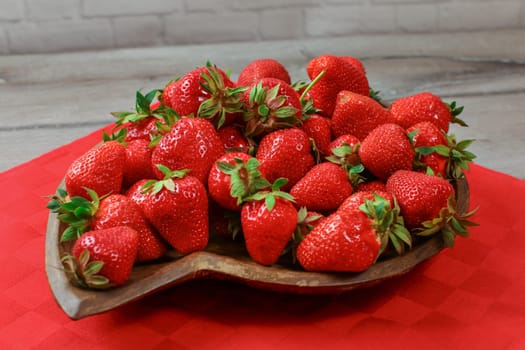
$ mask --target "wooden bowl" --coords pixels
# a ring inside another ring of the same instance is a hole
[[[51,212],[48,219],[46,238],[46,271],[51,289],[59,305],[70,318],[77,319],[110,310],[160,290],[180,284],[190,280],[204,278],[215,278],[241,282],[257,288],[262,288],[281,292],[317,294],[339,293],[376,284],[387,279],[404,274],[420,263],[432,257],[445,247],[439,235],[420,241],[408,252],[403,255],[380,260],[366,271],[359,273],[328,273],[308,272],[284,261],[270,267],[260,265],[252,261],[247,254],[242,244],[217,237],[212,239],[205,250],[184,256],[172,255],[158,262],[135,266],[128,282],[123,286],[105,291],[85,290],[73,286],[62,269],[61,256],[68,249],[58,241],[64,228],[57,218],[57,214]],[[465,179],[460,179],[455,183],[457,196],[457,209],[459,213],[466,213],[469,205],[469,189]]]

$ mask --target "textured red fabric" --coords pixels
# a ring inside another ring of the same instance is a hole
[[[474,218],[480,225],[471,229],[471,238],[457,238],[454,248],[447,249],[403,276],[369,288],[331,296],[305,296],[268,292],[229,282],[208,280],[191,282],[158,293],[106,313],[74,321],[70,320],[56,304],[48,286],[44,269],[44,243],[47,219],[46,196],[54,192],[70,162],[100,140],[100,130],[94,133],[0,174],[2,192],[0,232],[0,349],[51,349],[68,347],[75,349],[264,349],[287,348],[317,349],[321,348],[368,349],[525,349],[523,331],[525,327],[525,215],[525,181],[474,164],[468,174],[471,196],[471,207],[480,207]]]

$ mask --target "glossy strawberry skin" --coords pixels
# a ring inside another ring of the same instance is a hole
[[[277,262],[285,247],[292,237],[294,231],[297,224],[297,211],[291,202],[285,199],[280,198],[276,198],[275,207],[269,212],[264,200],[253,201],[245,203],[242,207],[241,214],[241,222],[246,248],[251,258],[258,263],[264,265],[271,265]]]
[[[442,145],[448,146],[448,142],[446,138],[436,125],[430,122],[420,122],[413,125],[407,129],[407,133],[415,133],[412,139],[413,144],[415,148],[420,147]],[[432,153],[428,155],[422,155],[420,161],[427,166],[431,168],[435,175],[441,175],[442,177],[446,177],[446,172],[447,158],[436,153]]]
[[[290,190],[293,185],[303,177],[314,164],[314,160],[311,151],[309,137],[305,132],[297,128],[291,128],[274,131],[263,138],[260,143],[255,157],[260,161],[259,169],[265,178],[271,183],[281,177],[288,179],[287,184],[281,188],[285,191]]]
[[[259,82],[263,78],[274,78],[279,79],[290,85],[291,83],[291,78],[286,68],[277,60],[270,58],[261,58],[263,59],[258,59],[251,62],[240,71],[237,83],[240,86],[251,86]]]
[[[248,153],[250,149],[250,143],[246,137],[242,134],[241,128],[235,125],[228,125],[220,128],[217,132],[219,137],[223,143],[225,151],[232,152],[239,152],[237,151]]]
[[[391,174],[400,169],[412,170],[415,154],[414,150],[404,129],[398,125],[389,123],[385,124],[379,126],[369,133],[367,137],[362,141],[358,152],[362,163],[368,170],[381,180],[386,181]]]
[[[159,134],[158,130],[157,123],[163,123],[155,117],[147,117],[137,122],[129,122],[122,125],[126,128],[126,134],[125,141],[129,142],[133,140],[140,139],[150,142],[152,136],[155,136]]]
[[[119,194],[115,194],[104,198],[100,202],[98,210],[94,217],[92,227],[96,230],[100,230],[120,226],[127,226],[136,230],[139,236],[139,241],[136,262],[142,262],[157,259],[164,255],[166,251],[166,246],[145,218],[140,208],[130,199],[126,196]]]
[[[233,152],[229,153],[226,153],[222,156],[212,165],[208,179],[208,188],[210,196],[220,205],[226,209],[239,211],[241,210],[241,206],[237,204],[237,199],[231,196],[230,192],[231,188],[230,175],[226,174],[219,169],[217,162],[225,162],[234,165],[235,163],[234,159],[237,158],[246,162],[252,157],[246,153],[240,152]]]
[[[315,145],[321,156],[325,156],[329,154],[330,150],[329,146],[332,138],[331,132],[330,119],[317,114],[313,114],[308,117],[306,121],[304,121],[300,128],[313,140]]]
[[[140,180],[154,178],[155,174],[151,160],[152,148],[149,147],[150,142],[144,139],[135,139],[127,143],[125,147],[126,151],[126,159],[124,163],[123,174],[123,187],[128,188],[136,182]]]
[[[353,215],[344,216],[337,212],[333,213],[323,220],[302,240],[297,249],[296,256],[301,266],[308,271],[324,271],[359,272],[368,269],[377,259],[381,244],[367,216],[362,211],[355,211]]]
[[[332,117],[332,121],[331,126],[334,137],[338,137],[347,134],[353,135],[362,140],[374,129],[379,125],[392,122],[392,117],[388,109],[385,108],[375,100],[370,97],[348,91],[340,91],[337,96],[335,107]]]
[[[438,217],[441,209],[447,206],[448,200],[450,196],[455,194],[453,186],[447,181],[439,177],[413,171],[399,170],[390,177],[386,183],[388,193],[396,197],[407,227],[410,228],[420,227],[423,222]]]
[[[137,203],[148,220],[165,240],[181,254],[186,254],[204,249],[207,245],[209,224],[208,219],[208,198],[204,185],[195,177],[187,175],[182,178],[174,180],[174,192],[164,188],[158,193],[143,193],[143,187],[147,180],[141,180],[131,187],[127,194],[133,201]]]
[[[70,166],[66,172],[65,179],[65,186],[68,193],[71,197],[76,196],[82,196],[89,199],[90,197],[83,187],[90,188],[100,196],[106,195],[110,193],[120,193],[123,179],[123,169],[126,156],[124,146],[115,141],[108,141],[92,148],[74,161]]]
[[[425,121],[431,122],[446,133],[448,133],[449,127],[452,117],[451,113],[447,105],[442,101],[440,97],[429,92],[422,92],[416,94],[394,100],[390,106],[390,110],[394,118],[394,122],[406,129],[417,123]]]
[[[307,73],[311,80],[316,78],[322,71],[326,71],[324,75],[312,88],[308,95],[313,99],[315,107],[321,109],[321,114],[325,116],[329,117],[333,114],[336,102],[337,95],[341,90],[346,90],[367,96],[369,95],[369,87],[366,75],[359,69],[345,60],[339,57],[331,55],[321,55],[311,60],[307,65]]]
[[[294,198],[297,207],[305,207],[311,211],[329,212],[337,209],[342,202],[352,193],[352,187],[348,179],[347,173],[341,166],[328,162],[323,162],[311,168],[291,189],[290,193]]]
[[[128,280],[135,262],[139,244],[139,235],[135,230],[127,226],[119,226],[101,230],[95,230],[84,233],[81,237],[76,240],[72,250],[72,255],[78,259],[81,253],[87,249],[90,253],[90,261],[102,261],[104,264],[99,274],[108,278],[110,282],[116,285],[122,285]]]
[[[209,171],[214,162],[224,153],[224,146],[215,129],[209,121],[199,118],[181,118],[173,127],[169,132],[163,136],[152,153],[152,162],[157,179],[162,179],[164,176],[160,170],[155,167],[157,164],[161,164],[173,170],[190,169],[190,174],[198,179],[204,184],[206,183]]]

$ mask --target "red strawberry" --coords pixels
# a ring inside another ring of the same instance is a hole
[[[128,279],[131,273],[133,265],[136,259],[139,241],[138,234],[134,229],[126,226],[118,226],[107,229],[90,231],[82,235],[75,243],[72,249],[72,255],[66,256],[63,260],[66,273],[70,276],[71,281],[76,285],[85,288],[94,288],[101,289],[124,284]]]
[[[231,210],[241,210],[240,204],[244,198],[252,194],[258,190],[255,186],[254,182],[261,177],[257,167],[259,164],[257,160],[248,154],[240,152],[233,152],[225,154],[215,162],[210,171],[208,179],[208,188],[210,196],[220,205],[224,208]]]
[[[116,141],[108,141],[92,148],[73,162],[68,169],[65,176],[65,187],[70,196],[81,196],[86,198],[90,198],[84,187],[90,188],[100,196],[112,193],[119,193],[121,189],[123,178],[123,170],[126,156],[125,147]]]
[[[344,165],[354,166],[359,164],[360,162],[358,155],[358,151],[360,144],[360,140],[356,137],[350,134],[346,134],[338,137],[330,142],[329,147],[330,150],[327,157],[335,157],[338,161],[339,164]]]
[[[224,153],[224,146],[212,124],[207,120],[199,118],[181,118],[173,127],[170,131],[162,137],[152,154],[152,165],[161,164],[171,169],[189,169],[192,175],[198,179],[204,184],[206,183],[209,171],[214,162]],[[154,169],[157,178],[161,179],[165,176],[156,166]]]
[[[381,191],[360,191],[352,194],[345,199],[341,204],[337,210],[343,215],[346,215],[346,213],[352,213],[356,210],[358,210],[361,205],[365,202],[365,199],[372,200],[374,199],[374,195],[378,195],[383,198],[388,200],[391,206],[395,205],[394,204],[393,197],[389,193]]]
[[[319,152],[319,159],[329,154],[330,150],[331,134],[330,119],[317,114],[311,114],[303,123],[301,128],[313,141],[315,148],[315,150]]]
[[[321,114],[330,117],[334,111],[337,95],[341,90],[346,90],[367,96],[369,95],[369,87],[366,75],[359,69],[345,60],[339,57],[331,55],[321,55],[311,60],[307,65],[307,73],[310,79],[314,79],[324,71],[324,75],[319,80],[309,91],[309,95],[313,100],[315,107],[321,109]]]
[[[383,181],[377,180],[370,180],[372,181],[363,182],[357,185],[356,190],[356,192],[364,191],[381,192],[386,192],[386,185]]]
[[[396,124],[384,124],[379,126],[369,133],[367,137],[362,141],[358,153],[364,167],[381,180],[386,181],[391,174],[398,170],[402,169],[411,170],[413,165],[415,154],[414,150],[404,129]]]
[[[314,164],[314,160],[311,151],[309,139],[308,135],[300,129],[295,128],[274,131],[263,138],[260,143],[255,157],[260,161],[259,169],[265,178],[271,183],[281,177],[286,178],[288,181],[282,190],[287,191],[298,181],[303,177]]]
[[[117,194],[103,198],[100,202],[98,209],[93,219],[92,228],[95,230],[100,230],[118,226],[127,226],[136,230],[139,236],[139,241],[136,262],[142,262],[157,259],[164,255],[166,251],[166,245],[148,223],[141,210],[131,199],[123,195]]]
[[[276,78],[281,80],[288,84],[291,84],[291,79],[289,74],[285,67],[277,60],[270,58],[264,59],[256,59],[243,68],[239,74],[238,80],[237,82],[239,86],[251,86],[258,83],[263,78]]]
[[[274,130],[295,126],[301,124],[302,110],[302,105],[298,93],[288,84],[281,80],[274,78],[262,78],[258,83],[249,87],[245,92],[243,98],[246,108],[243,117],[246,124],[245,129],[245,134],[250,137],[264,135]]]
[[[251,147],[250,142],[243,134],[241,130],[242,129],[235,125],[229,125],[221,128],[217,131],[219,137],[223,143],[225,151],[229,152],[232,151],[236,152],[239,151],[247,153],[250,152]]]
[[[208,242],[208,199],[204,185],[194,176],[186,175],[187,170],[173,171],[159,164],[159,169],[166,174],[164,179],[159,181],[151,180],[141,180],[131,187],[127,194],[142,210],[146,217],[164,239],[181,254],[186,254],[204,249]]]
[[[342,202],[352,193],[352,186],[349,181],[347,173],[341,166],[329,162],[325,162],[314,166],[291,189],[290,193],[294,198],[297,207],[305,207],[311,211],[329,212],[337,209]]]
[[[428,154],[421,154],[418,150],[419,147],[428,147],[440,145],[447,147],[448,142],[446,136],[436,125],[430,122],[421,122],[413,125],[406,130],[412,137],[412,143],[415,148],[418,160],[425,167],[424,171],[426,171],[426,167],[430,168],[434,174],[446,178],[447,157],[444,156],[436,152],[432,152]]]
[[[332,117],[332,121],[331,126],[334,137],[338,137],[347,134],[353,135],[362,140],[374,129],[379,125],[392,122],[392,118],[388,109],[384,108],[380,103],[370,97],[348,91],[341,91],[337,96],[335,107]]]
[[[443,178],[413,171],[399,170],[390,177],[386,183],[387,191],[396,198],[399,205],[407,227],[411,229],[417,228],[416,232],[419,235],[425,236],[441,232],[444,241],[447,246],[453,246],[456,235],[468,236],[467,226],[477,225],[465,219],[474,214],[475,210],[471,212],[461,215],[456,212],[455,205],[455,191],[452,185]]]
[[[126,153],[126,159],[124,163],[123,174],[123,187],[127,188],[136,182],[142,179],[148,179],[156,177],[152,164],[151,159],[152,150],[149,141],[142,139],[137,139],[129,142],[125,145]]]
[[[179,116],[190,116],[206,118],[213,122],[215,126],[220,127],[228,124],[234,121],[241,109],[240,101],[244,88],[238,88],[220,68],[211,65],[207,65],[188,72],[178,80],[169,83],[164,89],[161,98],[162,103],[176,111]]]
[[[297,211],[291,201],[292,199],[288,194],[277,190],[282,180],[277,180],[272,187],[272,192],[259,192],[255,195],[242,206],[241,215],[241,222],[246,248],[251,258],[258,263],[264,265],[271,265],[277,262],[287,244],[292,238],[297,224],[298,216]]]
[[[406,129],[419,122],[426,121],[432,122],[441,130],[448,133],[450,123],[456,123],[463,126],[466,126],[465,122],[455,117],[462,112],[463,107],[456,107],[456,103],[446,104],[440,97],[429,92],[422,92],[416,94],[394,100],[390,106],[390,110],[394,119],[394,122]]]

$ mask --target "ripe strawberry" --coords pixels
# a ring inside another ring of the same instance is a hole
[[[473,211],[464,215],[459,215],[455,209],[455,191],[452,185],[443,178],[413,171],[399,170],[392,175],[386,183],[387,191],[395,197],[398,202],[407,227],[411,229],[417,228],[418,234],[424,236],[434,234],[441,231],[444,241],[447,246],[452,246],[456,235],[468,236],[468,232],[465,227],[475,224],[465,219],[475,213]]]
[[[146,217],[164,239],[181,254],[186,254],[204,249],[208,241],[208,199],[204,185],[196,177],[187,175],[188,170],[171,171],[163,165],[157,166],[166,176],[160,181],[150,180],[141,180],[131,187],[126,195],[139,205]]]
[[[318,114],[313,114],[308,116],[301,126],[301,129],[313,140],[314,150],[319,153],[319,159],[321,159],[329,154],[330,150],[331,134],[330,119],[322,116]]]
[[[408,233],[402,224],[402,219],[398,217],[395,209],[391,209],[389,201],[375,194],[373,199],[365,198],[363,203],[356,209],[349,209],[348,211],[338,210],[319,223],[300,243],[296,251],[297,258],[302,267],[310,271],[331,271],[360,272],[369,268],[383,252],[387,245],[388,239],[394,236],[394,240],[400,239],[404,242],[411,242]]]
[[[123,170],[123,187],[128,188],[136,182],[142,179],[148,179],[156,177],[151,161],[152,149],[149,141],[142,139],[136,139],[131,141],[130,141],[125,145],[126,157]]]
[[[191,116],[209,119],[217,128],[229,124],[234,121],[241,109],[240,99],[245,88],[238,88],[234,82],[230,80],[224,71],[217,67],[210,64],[204,65],[188,72],[178,80],[168,83],[164,89],[161,96],[161,102],[176,111],[179,116]]]
[[[123,178],[123,170],[126,156],[125,147],[116,141],[108,141],[92,148],[74,161],[69,167],[65,176],[65,187],[70,196],[81,196],[85,198],[90,198],[84,187],[90,188],[100,196],[111,193],[119,193],[121,189]]]
[[[368,135],[361,143],[358,153],[364,167],[381,180],[386,181],[391,174],[398,170],[402,169],[411,170],[413,165],[415,154],[414,150],[404,129],[396,124],[383,124],[371,131]]]
[[[249,153],[251,150],[251,146],[250,142],[243,134],[240,127],[233,125],[228,125],[220,128],[217,132],[219,137],[224,144],[224,148],[226,152],[242,152]]]
[[[313,100],[314,107],[321,109],[320,114],[330,117],[334,111],[337,95],[341,90],[346,90],[367,96],[369,95],[369,87],[366,75],[359,69],[345,60],[339,57],[331,55],[321,55],[309,61],[306,68],[308,76],[313,79],[324,71],[324,76],[309,90],[309,95]]]
[[[129,197],[119,194],[115,194],[104,198],[101,200],[91,226],[95,230],[99,230],[106,229],[118,226],[127,226],[136,230],[139,236],[139,241],[136,262],[142,262],[157,259],[164,255],[166,251],[166,245],[153,229],[144,216],[140,208]]]
[[[298,216],[297,211],[291,201],[292,199],[289,194],[277,190],[285,180],[279,179],[272,186],[272,191],[262,192],[258,192],[250,198],[243,204],[241,212],[241,222],[246,248],[251,258],[258,263],[264,265],[272,265],[277,262],[288,242],[292,239],[297,223]]]
[[[281,80],[274,78],[262,78],[258,83],[249,87],[244,93],[243,100],[246,106],[243,116],[245,123],[245,134],[250,137],[260,136],[277,129],[292,127],[301,123],[302,111],[302,105],[298,93],[288,84]]]
[[[82,235],[75,243],[72,249],[72,254],[66,256],[62,259],[66,272],[70,278],[71,282],[80,287],[102,289],[122,285],[127,281],[131,273],[136,258],[139,242],[138,233],[132,228],[125,226],[118,226],[106,229],[89,231]]]
[[[286,191],[290,190],[293,185],[303,177],[314,164],[314,160],[311,151],[309,139],[308,135],[300,129],[296,128],[278,130],[268,134],[260,141],[256,156],[260,163],[259,169],[265,178],[271,183],[281,177],[285,178],[289,181],[284,185],[283,190]]]
[[[352,186],[349,181],[347,173],[341,166],[328,162],[323,162],[311,168],[291,189],[290,193],[294,198],[297,207],[305,207],[311,211],[329,212],[337,209],[342,202],[352,193]]]
[[[328,154],[327,160],[331,161],[335,163],[347,166],[348,168],[359,165],[360,163],[358,154],[358,150],[360,146],[360,140],[356,137],[350,134],[346,134],[338,137],[330,142],[329,147],[330,150]]]
[[[390,206],[394,206],[394,201],[392,195],[386,192],[380,191],[360,191],[352,194],[345,199],[337,209],[342,215],[346,215],[346,213],[350,213],[350,215],[356,210],[358,210],[361,205],[365,202],[365,199],[372,200],[374,199],[374,195],[378,195],[385,199],[389,202]]]
[[[206,183],[209,171],[214,162],[224,153],[224,146],[212,124],[207,120],[199,118],[181,118],[173,127],[170,131],[162,137],[152,153],[152,163],[154,166],[161,164],[171,169],[189,169],[192,175],[198,179],[204,184]],[[162,179],[165,175],[156,167],[153,168],[158,179]]]
[[[215,162],[210,171],[208,179],[208,188],[210,196],[220,205],[225,208],[231,210],[241,210],[241,204],[244,198],[251,195],[261,188],[257,187],[261,180],[264,180],[264,188],[270,184],[262,178],[260,173],[257,168],[260,164],[255,158],[245,153],[239,152],[226,153]]]
[[[362,140],[374,129],[379,125],[392,122],[392,118],[388,109],[384,108],[380,103],[370,97],[344,90],[338,93],[332,118],[331,126],[334,137],[338,137],[347,134],[353,135]]]
[[[263,78],[274,78],[279,79],[290,85],[291,83],[291,78],[286,68],[277,60],[270,58],[264,58],[262,59],[257,59],[251,62],[240,71],[237,83],[240,86],[251,86],[258,83]]]
[[[442,101],[440,97],[429,92],[422,92],[416,94],[400,98],[395,100],[391,103],[390,110],[394,119],[394,122],[406,129],[419,122],[426,121],[432,122],[441,130],[448,133],[450,123],[456,123],[462,126],[468,126],[462,120],[456,117],[462,112],[463,107],[457,107],[455,102],[448,104]]]
[[[425,172],[427,167],[431,169],[434,174],[446,178],[446,174],[447,158],[444,156],[436,152],[432,152],[428,154],[423,154],[417,151],[419,147],[430,147],[439,145],[446,146],[448,142],[445,134],[433,123],[426,121],[417,123],[408,128],[407,131],[412,137],[412,143],[415,148],[417,158],[417,162],[423,166]]]
[[[377,180],[373,180],[364,182],[358,184],[356,188],[356,192],[364,191],[381,192],[386,192],[386,185],[383,181]]]

